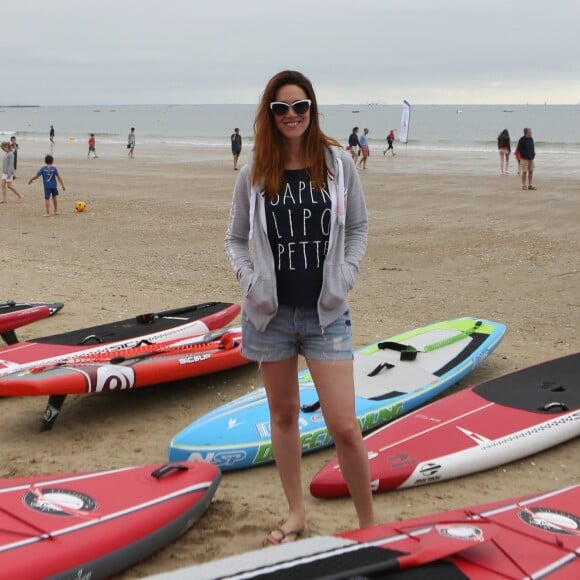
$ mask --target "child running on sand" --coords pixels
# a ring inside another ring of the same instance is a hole
[[[66,189],[57,169],[53,164],[55,159],[49,154],[45,156],[45,163],[46,165],[40,168],[35,176],[29,180],[29,184],[32,184],[38,177],[42,176],[44,187],[45,209],[44,217],[50,217],[50,200],[52,196],[54,210],[54,215],[58,215],[58,200],[57,200],[59,193],[57,187],[57,179],[64,192]]]

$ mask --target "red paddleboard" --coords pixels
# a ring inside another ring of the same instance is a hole
[[[96,393],[133,388],[198,376],[248,363],[241,355],[241,338],[238,330],[222,328],[237,316],[241,309],[238,304],[212,302],[150,314],[145,314],[129,319],[19,343],[0,349],[0,396],[35,396],[44,395],[49,397],[42,425],[43,430],[51,429],[67,394]]]
[[[386,491],[436,482],[488,469],[544,450],[580,435],[580,352],[513,372],[450,395],[404,416],[367,436],[364,441],[369,455],[372,489],[377,492]],[[339,469],[337,459],[332,459],[313,479],[310,486],[311,493],[317,497],[335,497],[348,495],[348,489]]]
[[[459,576],[475,580],[546,578],[553,580],[569,580],[580,577],[580,484],[571,487],[478,506],[470,507],[346,533],[339,536],[361,543],[370,543],[374,546],[405,553],[411,553],[417,549],[417,539],[431,527],[461,520],[472,526],[473,534],[477,534],[478,525],[490,523],[501,529],[491,540],[484,540],[475,545],[446,557],[445,561],[423,568],[427,578],[453,579]],[[375,571],[379,570],[384,562],[377,562]]]
[[[256,578],[272,580],[332,580],[360,578],[391,578],[417,580],[484,580],[546,578],[550,580],[568,580],[580,578],[580,484],[571,487],[482,505],[478,505],[329,536],[319,536],[231,557],[154,576],[156,580],[190,579],[201,580]]]
[[[0,569],[3,578],[19,578],[29,580],[51,577],[65,578],[104,578],[119,572],[140,561],[169,543],[189,528],[206,510],[220,482],[221,472],[212,464],[183,462],[178,464],[163,464],[102,471],[0,480]]]
[[[18,303],[12,300],[0,303],[0,336],[4,339],[7,344],[15,344],[18,340],[14,331],[23,326],[52,315],[59,311],[65,305],[62,303],[46,303],[42,302]]]

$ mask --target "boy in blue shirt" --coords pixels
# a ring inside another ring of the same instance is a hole
[[[45,212],[44,217],[50,217],[50,200],[52,196],[54,210],[54,215],[58,215],[58,203],[57,199],[59,194],[57,187],[57,179],[64,192],[66,189],[57,169],[53,164],[54,162],[52,155],[48,154],[45,158],[46,165],[40,168],[35,176],[29,180],[29,184],[32,184],[37,178],[42,176],[44,188],[45,208]]]

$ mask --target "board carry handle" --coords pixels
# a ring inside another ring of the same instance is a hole
[[[415,360],[419,352],[427,353],[452,344],[470,336],[482,325],[482,321],[478,320],[471,329],[469,329],[451,337],[433,343],[425,346],[421,351],[412,346],[392,341],[388,341],[382,342],[377,345],[379,349],[387,349],[399,351],[401,353],[400,360],[405,361],[411,361]]]
[[[178,472],[187,471],[188,467],[182,464],[174,463],[169,463],[171,464],[166,464],[153,471],[151,474],[151,476],[159,480],[164,477]]]
[[[564,403],[556,401],[553,401],[548,403],[539,408],[541,409],[538,410],[552,412],[557,412],[556,409],[563,412],[569,410],[569,406]]]
[[[337,580],[363,576],[419,566],[440,560],[491,540],[502,530],[496,523],[464,520],[444,523],[434,525],[425,533],[405,533],[418,541],[417,548],[412,552],[380,562],[344,569],[338,572],[321,577],[320,580]]]
[[[177,316],[189,312],[193,312],[212,307],[218,304],[218,302],[208,302],[203,304],[184,307],[163,311],[156,313],[146,313],[138,315],[136,317],[137,322],[141,324],[148,324],[159,318]]]

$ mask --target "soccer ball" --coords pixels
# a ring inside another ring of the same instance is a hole
[[[77,201],[75,207],[76,211],[80,213],[84,212],[86,208],[86,206],[85,202],[81,201]]]

